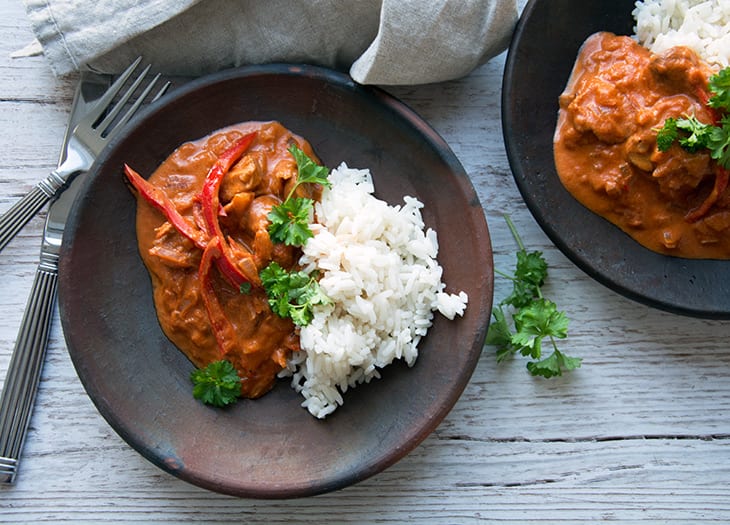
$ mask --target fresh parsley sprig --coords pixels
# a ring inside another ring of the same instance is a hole
[[[193,383],[193,397],[205,403],[219,407],[224,407],[235,402],[241,396],[241,381],[232,363],[226,360],[219,360],[211,363],[204,368],[195,370],[191,373],[190,378]]]
[[[719,109],[730,110],[730,67],[727,67],[711,77],[709,80],[709,88],[712,94],[711,98],[709,99],[708,104],[711,107]]]
[[[313,200],[305,197],[293,197],[295,190],[303,183],[320,184],[326,187],[331,187],[331,183],[328,181],[329,171],[327,167],[318,165],[293,143],[289,149],[297,164],[298,173],[296,183],[282,204],[273,207],[268,216],[270,223],[268,231],[272,241],[293,246],[302,246],[313,234],[308,225],[313,212]]]
[[[505,274],[495,269],[495,272],[513,281],[513,291],[495,309],[493,313],[494,320],[490,325],[486,339],[486,344],[497,346],[497,361],[501,362],[517,352],[534,360],[527,363],[527,369],[533,375],[548,378],[562,375],[563,371],[568,371],[580,367],[582,359],[567,356],[558,349],[556,339],[566,339],[568,329],[568,319],[564,312],[558,310],[555,303],[543,297],[541,289],[548,274],[548,265],[540,251],[527,252],[521,239],[511,219],[505,215],[505,220],[518,246],[516,267],[513,275]],[[553,352],[547,358],[542,358],[544,340],[551,344]],[[511,306],[511,323],[508,319],[504,306]]]
[[[726,68],[709,78],[708,87],[711,96],[708,100],[707,105],[723,114],[719,121],[719,125],[700,122],[695,116],[689,116],[678,118],[673,117],[666,119],[662,127],[657,130],[657,148],[661,151],[667,151],[675,141],[683,148],[692,153],[705,149],[709,150],[711,156],[723,169],[730,169],[730,68]]]
[[[297,326],[307,326],[313,318],[313,305],[328,304],[332,301],[323,293],[316,278],[316,274],[308,274],[302,271],[288,271],[284,269],[276,262],[272,262],[260,272],[262,284],[267,294],[269,304],[273,312],[282,317],[289,317]]]

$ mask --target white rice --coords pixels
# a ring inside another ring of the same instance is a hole
[[[632,13],[636,22],[634,36],[640,44],[656,53],[660,53],[674,46],[682,45],[691,48],[708,63],[720,69],[730,66],[730,0],[646,0],[637,2]]]
[[[436,232],[430,229],[425,230],[420,210],[423,206],[416,198],[405,197],[403,206],[391,206],[373,196],[374,188],[369,171],[352,169],[343,164],[329,175],[333,188],[324,191],[321,202],[316,205],[317,224],[312,227],[314,235],[303,248],[304,254],[300,261],[306,272],[317,270],[321,276],[320,285],[324,293],[333,300],[333,305],[315,306],[313,322],[300,330],[301,352],[295,353],[283,375],[292,375],[292,386],[304,396],[303,404],[313,416],[324,418],[344,402],[342,394],[358,384],[380,377],[378,370],[400,358],[412,367],[418,356],[417,345],[432,324],[433,312],[437,310],[450,319],[463,314],[468,299],[466,293],[450,294],[445,292],[441,268],[436,260],[438,249]]]

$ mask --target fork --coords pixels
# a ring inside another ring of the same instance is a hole
[[[0,396],[0,483],[14,483],[42,369],[55,301],[58,276],[58,259],[66,220],[76,195],[84,181],[81,173],[69,182],[65,191],[56,196],[48,211],[38,267]],[[69,128],[73,128],[74,123],[93,120],[80,115],[86,115],[89,110],[98,114],[98,106],[107,106],[108,92],[100,96],[102,88],[97,82],[93,82],[94,97],[88,98],[84,86],[91,87],[91,80],[83,77],[78,86],[71,112]],[[95,127],[102,136],[96,147],[110,136],[102,128],[110,126],[113,115]],[[157,76],[132,105],[136,109],[145,99],[158,77]],[[61,157],[64,161],[71,149],[64,146],[71,141],[72,133],[66,132]],[[167,82],[152,98],[154,102],[166,92],[171,83]],[[118,104],[129,102],[129,96],[123,96]],[[127,121],[129,112],[122,118]],[[94,99],[101,100],[94,106]],[[115,130],[121,125],[115,123]],[[115,91],[114,85],[108,89]],[[129,92],[135,91],[133,86]],[[119,109],[114,114],[119,115]]]
[[[137,111],[160,77],[160,73],[156,75],[125,113],[120,116],[122,110],[131,98],[149,72],[151,64],[144,68],[117,101],[115,99],[141,62],[143,57],[138,57],[118,78],[109,88],[92,109],[75,127],[68,141],[65,160],[60,166],[51,172],[49,176],[35,185],[33,189],[16,203],[0,217],[0,251],[4,248],[7,244],[32,217],[78,173],[89,169],[94,160],[109,141]]]

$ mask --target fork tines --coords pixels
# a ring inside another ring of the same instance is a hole
[[[129,86],[120,94],[121,90],[128,82],[142,62],[141,55],[117,78],[104,95],[98,100],[96,105],[85,118],[90,126],[102,137],[106,137],[110,129],[121,127],[133,116],[148,97],[161,76],[158,72],[147,84],[143,91],[136,96],[133,103],[122,113],[149,73],[151,68],[151,64],[147,65],[131,82]],[[155,101],[163,95],[170,86],[170,82],[166,82],[150,101]]]

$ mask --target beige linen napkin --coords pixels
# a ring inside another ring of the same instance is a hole
[[[507,48],[517,17],[516,0],[25,0],[27,12],[38,41],[54,72],[59,75],[86,68],[107,73],[119,72],[135,57],[142,55],[159,70],[168,74],[195,76],[233,66],[278,62],[310,63],[348,71],[359,83],[392,85],[436,82],[461,77]]]

